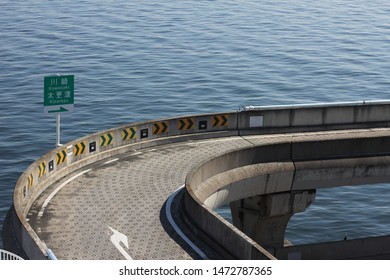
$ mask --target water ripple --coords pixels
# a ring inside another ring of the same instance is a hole
[[[25,2],[0,0],[0,94],[2,107],[0,111],[0,206],[0,225],[11,202],[12,189],[19,175],[29,163],[53,147],[55,140],[55,119],[43,115],[43,76],[60,73],[76,75],[75,113],[62,116],[63,142],[103,129],[131,122],[178,115],[235,110],[241,105],[261,105],[315,102],[353,101],[367,99],[388,99],[389,80],[390,4],[384,0],[324,1],[249,0],[245,1],[159,1],[55,0],[51,1],[33,0]],[[363,199],[368,205],[379,189]],[[373,218],[372,227],[387,227]]]

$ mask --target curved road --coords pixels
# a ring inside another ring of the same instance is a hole
[[[365,135],[388,135],[390,129],[368,129],[307,133],[219,138],[207,140],[191,141],[159,146],[149,149],[136,150],[94,163],[66,176],[47,189],[35,202],[28,215],[29,222],[40,237],[54,253],[58,259],[202,259],[202,252],[209,258],[221,258],[195,238],[185,228],[175,209],[178,203],[174,200],[169,201],[168,205],[172,204],[173,219],[166,216],[166,202],[175,191],[184,184],[185,177],[194,166],[211,157],[236,149],[264,143],[304,139],[314,139],[320,137],[329,139],[359,137]],[[173,220],[189,239],[196,243],[195,251],[184,241],[173,228],[169,220]]]

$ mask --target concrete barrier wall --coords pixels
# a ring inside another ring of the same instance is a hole
[[[291,162],[280,162],[276,163],[271,163],[257,164],[234,169],[230,171],[219,174],[203,182],[195,195],[207,206],[212,209],[220,207],[227,203],[254,196],[280,192],[287,192],[291,190],[291,186],[294,178],[294,164]]]
[[[314,188],[321,188],[348,185],[371,184],[388,182],[390,177],[390,137],[386,136],[374,137],[367,137],[332,140],[305,141],[292,143],[291,154],[291,158],[294,163],[296,168],[292,190],[306,190]]]
[[[192,194],[190,192],[186,192],[184,197],[185,209],[191,219],[201,230],[203,232],[211,239],[213,244],[217,244],[226,250],[231,255],[235,258],[245,260],[257,259],[266,260],[276,259],[271,254],[235,227],[229,223],[214,211],[203,204]]]
[[[274,161],[290,161],[291,147],[290,143],[279,143],[279,144],[264,146],[251,147],[230,152],[206,161],[199,165],[190,172],[186,183],[192,186],[192,190],[196,193],[197,190],[202,182],[218,174],[237,168],[244,166]]]
[[[263,248],[247,236],[218,215],[207,206],[204,202],[210,193],[208,189],[202,189],[202,183],[222,173],[239,168],[264,162],[269,162],[277,160],[281,161],[285,161],[289,160],[291,153],[291,148],[289,143],[274,144],[276,145],[259,146],[236,150],[208,160],[200,164],[189,173],[186,179],[186,183],[185,208],[192,221],[218,244],[224,248],[232,255],[239,259],[273,259],[273,257]],[[227,185],[223,184],[215,184],[215,182],[206,185],[213,187],[219,185],[221,189]],[[228,176],[229,178],[225,183],[229,184],[229,179],[232,181],[237,181],[237,177],[233,176]],[[219,179],[223,180],[227,177],[222,175]],[[242,174],[240,171],[236,176]],[[221,204],[226,202],[222,200]]]
[[[390,175],[390,137],[381,136],[379,137],[363,137],[337,140],[321,139],[314,141],[294,141],[287,143],[276,143],[251,147],[230,152],[208,160],[200,164],[188,174],[186,183],[201,202],[211,207],[230,202],[234,198],[238,199],[240,191],[256,195],[293,190],[304,190],[317,188],[387,182]],[[278,182],[278,189],[274,189],[272,182]],[[217,191],[224,192],[218,198]],[[215,197],[216,201],[212,202],[211,197]],[[257,189],[252,186],[256,183]],[[239,191],[234,189],[239,187]],[[221,199],[226,196],[226,200]]]
[[[387,259],[390,255],[390,236],[380,236],[378,237],[362,238],[358,239],[337,241],[312,244],[289,246],[281,248],[277,248],[273,254],[279,259],[287,259],[318,260],[322,259],[327,260],[352,259]]]
[[[357,128],[383,126],[389,126],[390,118],[390,105],[388,101],[360,101],[362,102],[345,103],[315,104],[288,106],[280,106],[248,107],[238,115],[238,127],[241,135],[261,133],[278,133],[294,131],[308,131],[328,129],[329,130],[334,129]]]
[[[335,128],[355,127],[362,124],[375,127],[380,126],[388,126],[390,102],[381,102],[379,103],[360,103],[353,106],[335,105],[330,106],[322,105],[312,109],[303,107],[299,108],[293,106],[281,108],[275,107],[252,111],[233,112],[180,117],[176,118],[132,124],[99,132],[70,142],[46,154],[31,164],[19,178],[14,191],[14,204],[18,219],[14,221],[15,229],[19,231],[18,238],[20,243],[30,258],[46,258],[47,247],[38,237],[27,222],[25,218],[31,206],[39,195],[49,186],[66,175],[84,166],[94,162],[126,151],[182,141],[238,135],[248,133],[268,133],[270,128],[278,129],[284,127],[289,127],[293,130],[298,131],[303,128],[307,131],[321,129],[321,125],[330,124]],[[207,169],[202,171],[208,173]]]
[[[291,156],[294,161],[323,160],[324,159],[341,158],[364,157],[385,155],[389,153],[390,141],[390,137],[378,137],[374,138],[370,135],[366,135],[367,142],[363,136],[359,140],[353,138],[345,139],[341,139],[318,141],[320,140],[295,142],[292,146],[292,154]]]
[[[296,162],[295,165],[296,168],[292,190],[309,190],[315,188],[317,189],[338,186],[347,186],[367,184],[371,184],[386,183],[390,181],[390,156],[381,156],[379,157],[362,157],[347,159],[324,160],[314,161]]]
[[[221,226],[228,227],[228,225],[221,223],[211,222],[213,214],[211,208],[244,198],[244,194],[251,196],[297,190],[310,190],[325,187],[329,187],[364,184],[390,181],[390,144],[390,137],[357,137],[349,139],[332,140],[302,141],[295,140],[289,143],[282,143],[268,144],[242,149],[227,153],[201,163],[189,173],[186,179],[186,189],[187,193],[185,207],[195,224],[209,235],[214,237],[215,241],[228,250],[231,255],[243,257],[234,244],[232,235],[236,235],[242,241],[242,237],[233,231],[222,233]],[[243,239],[252,244],[252,239]]]

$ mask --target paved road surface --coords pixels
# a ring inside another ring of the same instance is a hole
[[[345,134],[363,134],[374,130],[325,132],[303,134],[236,137],[231,137],[185,142],[133,151],[95,163],[68,175],[46,190],[37,200],[32,207],[27,218],[38,235],[59,259],[196,259],[200,258],[175,232],[167,220],[165,213],[165,203],[172,193],[184,184],[186,175],[195,165],[206,159],[234,149],[277,140],[288,140],[292,138],[314,138],[324,134],[328,137],[338,137]],[[203,243],[196,243],[211,258],[218,258]],[[173,217],[181,228],[180,216]],[[386,134],[389,130],[378,128],[379,133]],[[189,231],[183,233],[190,235]]]

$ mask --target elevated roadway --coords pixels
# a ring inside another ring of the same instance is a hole
[[[135,124],[100,132],[71,142],[51,152],[39,159],[26,170],[17,183],[14,197],[15,213],[12,225],[15,238],[30,259],[45,259],[53,254],[59,259],[190,259],[224,258],[257,259],[289,258],[294,252],[277,252],[276,248],[283,248],[284,229],[290,217],[297,212],[304,211],[314,199],[316,188],[341,185],[389,181],[389,138],[390,106],[387,101],[334,104],[251,108],[236,112],[193,116]],[[230,202],[235,226],[230,225],[211,209]],[[264,209],[255,209],[248,199],[257,199],[272,211],[264,217]],[[278,227],[263,226],[269,222],[274,225],[278,216]],[[263,229],[258,230],[259,214]],[[264,232],[276,233],[268,236]]]
[[[185,178],[193,166],[214,155],[218,155],[227,151],[247,146],[248,142],[240,137],[229,137],[203,141],[193,141],[159,146],[158,149],[150,148],[132,151],[99,161],[74,172],[63,178],[48,188],[34,203],[27,216],[31,225],[38,235],[60,259],[119,259],[124,258],[111,240],[115,230],[126,236],[128,243],[126,250],[131,258],[138,259],[183,259],[200,258],[180,246],[181,242],[171,238],[165,205],[168,197],[184,184]]]

